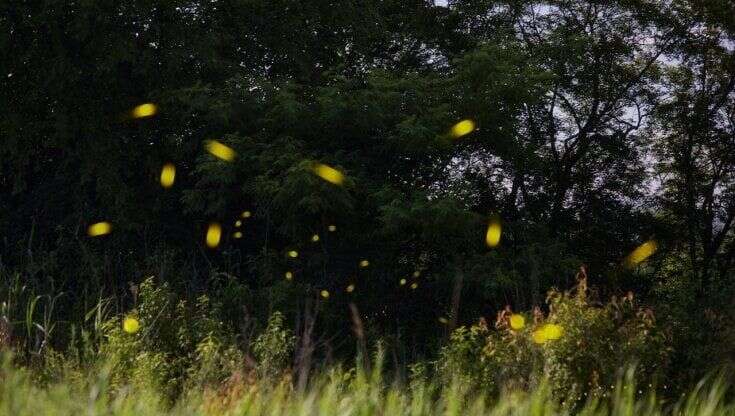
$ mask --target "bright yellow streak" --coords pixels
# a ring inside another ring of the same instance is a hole
[[[418,283],[412,283],[410,286],[411,289],[413,290],[417,289],[418,285]]]
[[[228,162],[232,162],[236,156],[236,152],[231,148],[215,140],[207,141],[205,145],[208,152],[218,158]]]
[[[649,240],[638,247],[625,258],[624,265],[627,267],[631,268],[644,261],[645,260],[657,251],[658,245],[655,240]]]
[[[292,280],[293,278],[293,273],[291,271],[287,271],[285,274],[285,278],[288,280]]]
[[[328,229],[330,232],[335,232],[337,228],[336,225],[330,225],[329,224]]]
[[[95,237],[105,235],[111,233],[112,227],[109,222],[99,222],[89,226],[87,232],[90,237]]]
[[[369,265],[370,264],[368,260],[361,260],[359,263],[359,267],[364,268],[368,267]]]
[[[552,324],[546,324],[540,329],[544,332],[544,337],[548,340],[556,340],[562,337],[563,329],[560,325]]]
[[[495,247],[499,244],[501,237],[502,226],[499,217],[493,216],[490,221],[488,227],[486,234],[486,243],[490,248]]]
[[[314,234],[311,238],[311,241],[314,242],[318,242],[320,240],[320,236],[318,234]]]
[[[252,214],[251,213],[250,211],[244,211],[243,213],[242,211],[241,217],[244,218],[250,218]]]
[[[130,317],[126,317],[123,322],[123,330],[127,333],[133,334],[139,331],[140,325],[138,320],[134,318]]]
[[[451,132],[452,137],[457,138],[467,135],[475,130],[475,122],[469,119],[466,119],[459,122],[452,127]]]
[[[242,232],[238,231],[233,234],[233,235],[235,239],[241,239],[243,236]]]
[[[404,277],[402,280],[401,278],[399,282],[401,286],[404,286],[407,282],[407,281]]]
[[[510,327],[514,330],[519,330],[525,327],[525,320],[524,316],[517,314],[513,314],[510,318]]]
[[[298,252],[294,250],[292,250],[288,252],[288,256],[292,258],[297,258],[298,256]]]
[[[321,297],[325,299],[329,298],[330,294],[329,291],[325,290],[322,290],[320,293]]]
[[[326,181],[336,185],[342,185],[344,181],[344,175],[339,171],[327,165],[318,163],[314,167],[314,173],[318,176]]]
[[[147,103],[136,106],[132,109],[131,114],[133,118],[143,118],[152,116],[156,114],[158,109],[156,105],[152,103]]]
[[[160,181],[161,185],[165,188],[170,188],[174,183],[176,171],[176,167],[171,163],[168,163],[163,166],[160,177]]]
[[[355,290],[355,285],[353,284],[351,284],[347,286],[346,291],[346,292],[351,293]]]
[[[210,248],[215,248],[219,245],[221,237],[221,233],[222,231],[221,226],[217,223],[211,223],[208,228],[206,235],[206,245]]]

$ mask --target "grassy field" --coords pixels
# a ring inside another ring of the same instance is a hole
[[[703,382],[676,401],[666,401],[637,388],[631,376],[617,384],[611,397],[591,399],[575,406],[564,405],[559,397],[554,397],[543,385],[530,392],[508,391],[495,400],[469,388],[460,379],[448,380],[416,381],[400,386],[388,384],[377,369],[370,374],[337,368],[322,371],[303,392],[295,389],[288,375],[277,383],[248,380],[244,377],[234,377],[219,386],[186,390],[174,403],[164,400],[153,386],[136,385],[111,388],[109,372],[103,369],[85,374],[73,372],[56,381],[39,383],[30,370],[13,367],[6,358],[0,379],[0,414],[20,416],[59,415],[371,415],[566,415],[570,414],[632,416],[673,414],[678,415],[735,415],[735,404],[727,399],[727,389],[723,381]]]

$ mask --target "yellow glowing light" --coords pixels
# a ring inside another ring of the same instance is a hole
[[[293,273],[291,271],[287,271],[285,274],[285,278],[288,280],[292,280],[293,278]]]
[[[414,271],[413,273],[413,277],[416,278],[420,277],[421,273],[420,271]]]
[[[238,231],[234,233],[233,236],[236,239],[241,239],[243,236],[242,232]]]
[[[241,217],[244,218],[250,218],[252,214],[250,213],[252,212],[245,210],[247,211],[242,212]]]
[[[510,318],[510,327],[514,330],[519,330],[525,327],[525,318],[521,315],[517,314],[513,314]]]
[[[311,241],[314,242],[318,242],[320,240],[320,236],[318,234],[314,234],[311,238]]]
[[[336,225],[330,225],[329,224],[328,229],[330,232],[335,232],[337,228]]]
[[[215,248],[220,244],[221,234],[222,230],[220,224],[216,223],[211,223],[208,227],[205,240],[206,244],[209,248]]]
[[[105,235],[110,233],[112,229],[111,223],[107,222],[101,222],[90,225],[88,228],[88,235],[91,237],[95,237]]]
[[[351,284],[346,287],[346,292],[351,293],[355,290],[355,285],[353,284]]]
[[[633,267],[645,260],[657,251],[658,245],[655,240],[649,240],[639,246],[628,255],[623,263],[627,267]]]
[[[545,324],[542,328],[545,338],[549,340],[555,340],[560,339],[563,333],[563,329],[560,325],[552,324]]]
[[[444,317],[440,317],[439,319],[438,317],[438,321],[442,324],[444,325],[448,324],[448,320]]]
[[[207,151],[216,157],[225,161],[230,162],[234,160],[236,153],[233,149],[215,140],[207,141],[206,146]]]
[[[133,334],[137,332],[138,332],[139,328],[140,328],[140,324],[138,320],[132,317],[126,317],[123,322],[123,330],[127,333]]]
[[[415,283],[415,282],[411,284],[410,287],[413,290],[417,289],[418,285],[418,283]]]
[[[288,252],[288,256],[292,258],[297,258],[298,256],[298,252],[294,250],[292,250]]]
[[[359,267],[364,268],[368,267],[370,264],[368,260],[361,260],[359,263]]]
[[[459,122],[452,127],[451,132],[452,137],[457,138],[467,135],[475,130],[475,122],[469,119],[466,119]]]
[[[501,225],[500,219],[496,214],[490,220],[486,234],[486,244],[490,247],[495,247],[499,244],[501,237],[502,226]]]
[[[241,227],[242,225],[242,221],[238,220],[235,223],[235,227]]]
[[[314,173],[318,176],[326,181],[336,185],[342,185],[344,181],[344,175],[339,171],[327,165],[318,163],[314,167]]]
[[[133,118],[143,118],[152,116],[156,114],[158,109],[156,105],[152,103],[147,103],[136,106],[132,109],[131,114]]]
[[[329,298],[330,294],[329,291],[325,290],[322,290],[320,293],[321,297],[325,299]]]
[[[174,165],[170,163],[166,163],[163,167],[161,171],[160,180],[161,185],[165,188],[170,188],[174,184],[176,169]]]
[[[402,279],[401,278],[399,282],[401,286],[404,286],[407,282],[405,278]]]
[[[544,344],[548,340],[545,333],[543,329],[537,329],[539,330],[535,330],[532,334],[532,339],[534,343],[539,344]]]

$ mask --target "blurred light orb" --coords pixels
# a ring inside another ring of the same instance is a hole
[[[514,330],[519,330],[525,327],[525,317],[519,314],[513,314],[510,318],[510,327]]]
[[[313,169],[314,173],[321,178],[326,181],[335,185],[342,185],[344,181],[344,175],[338,170],[327,165],[319,163],[316,163]]]
[[[631,268],[639,264],[645,260],[656,252],[658,248],[658,243],[654,240],[649,240],[639,246],[628,255],[624,261],[624,265],[629,268]]]
[[[346,292],[351,293],[355,290],[355,285],[353,284],[351,284],[346,287]]]
[[[241,239],[243,236],[242,232],[238,231],[234,233],[233,236],[236,239]]]
[[[133,118],[143,118],[150,117],[156,114],[158,110],[157,106],[152,103],[145,103],[132,108],[131,114]]]
[[[497,246],[499,244],[501,237],[502,227],[501,222],[499,216],[494,215],[490,220],[486,233],[486,242],[487,246],[492,248]]]
[[[554,324],[547,324],[542,327],[543,334],[544,332],[544,337],[548,340],[557,340],[561,337],[563,333],[563,329],[560,325]]]
[[[415,283],[415,282],[411,284],[410,287],[413,291],[414,290],[418,288],[418,283]]]
[[[335,232],[337,229],[336,225],[330,225],[329,224],[328,229],[330,232]]]
[[[288,256],[292,258],[297,258],[298,256],[298,252],[296,250],[292,250],[288,252]]]
[[[237,220],[235,223],[235,227],[240,227],[242,226],[242,222],[241,220]]]
[[[543,329],[539,329],[532,332],[532,339],[534,343],[538,344],[542,344],[546,343],[548,339],[547,338],[545,333]]]
[[[292,280],[293,278],[293,273],[291,271],[287,271],[285,274],[285,278],[288,280]]]
[[[112,230],[112,225],[108,222],[99,222],[89,226],[87,232],[90,237],[96,237],[109,234]]]
[[[359,267],[364,268],[368,267],[370,264],[368,260],[361,260],[359,263]]]
[[[329,291],[325,290],[322,290],[320,293],[321,297],[325,299],[329,298],[330,294]]]
[[[320,236],[318,234],[314,234],[311,238],[312,243],[313,242],[317,242],[320,241]]]
[[[126,317],[123,322],[123,329],[126,333],[133,334],[138,332],[140,328],[140,324],[138,320],[132,317]]]
[[[208,152],[216,157],[220,159],[228,162],[232,162],[236,156],[236,152],[230,147],[215,140],[208,140],[205,145]]]
[[[421,273],[422,272],[418,271],[419,270],[413,272],[413,277],[416,278],[420,277]]]
[[[407,282],[408,281],[404,278],[401,278],[399,282],[401,286],[404,286]]]
[[[248,210],[241,212],[241,217],[244,218],[250,218],[252,214],[249,210]]]
[[[441,324],[446,325],[448,324],[448,320],[444,317],[440,317],[439,319],[438,317],[438,320]]]
[[[174,184],[176,171],[176,167],[171,163],[166,163],[162,168],[160,177],[160,181],[161,185],[165,188],[170,188]]]
[[[210,223],[208,227],[205,239],[206,245],[210,248],[216,248],[220,243],[222,230],[220,224],[216,223]]]
[[[475,130],[475,125],[474,120],[466,119],[459,122],[453,126],[451,130],[451,134],[453,138],[459,138],[468,134]]]

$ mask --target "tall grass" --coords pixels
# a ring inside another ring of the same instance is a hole
[[[385,379],[379,365],[369,373],[353,370],[344,370],[338,367],[324,370],[313,378],[306,389],[299,391],[287,376],[275,383],[271,381],[247,381],[247,377],[233,377],[223,384],[184,392],[174,404],[167,403],[159,392],[141,385],[113,389],[110,385],[110,373],[104,368],[91,371],[80,377],[69,374],[52,382],[42,384],[35,381],[31,370],[13,367],[9,358],[5,358],[0,376],[0,414],[19,416],[62,415],[124,415],[135,416],[158,415],[448,415],[541,416],[545,415],[628,416],[661,415],[735,415],[735,405],[726,399],[726,383],[721,380],[701,383],[676,403],[666,403],[653,394],[639,391],[631,374],[619,382],[611,398],[590,400],[573,408],[566,407],[543,385],[531,392],[509,391],[494,399],[472,389],[460,379],[415,381],[403,386],[392,384]]]

